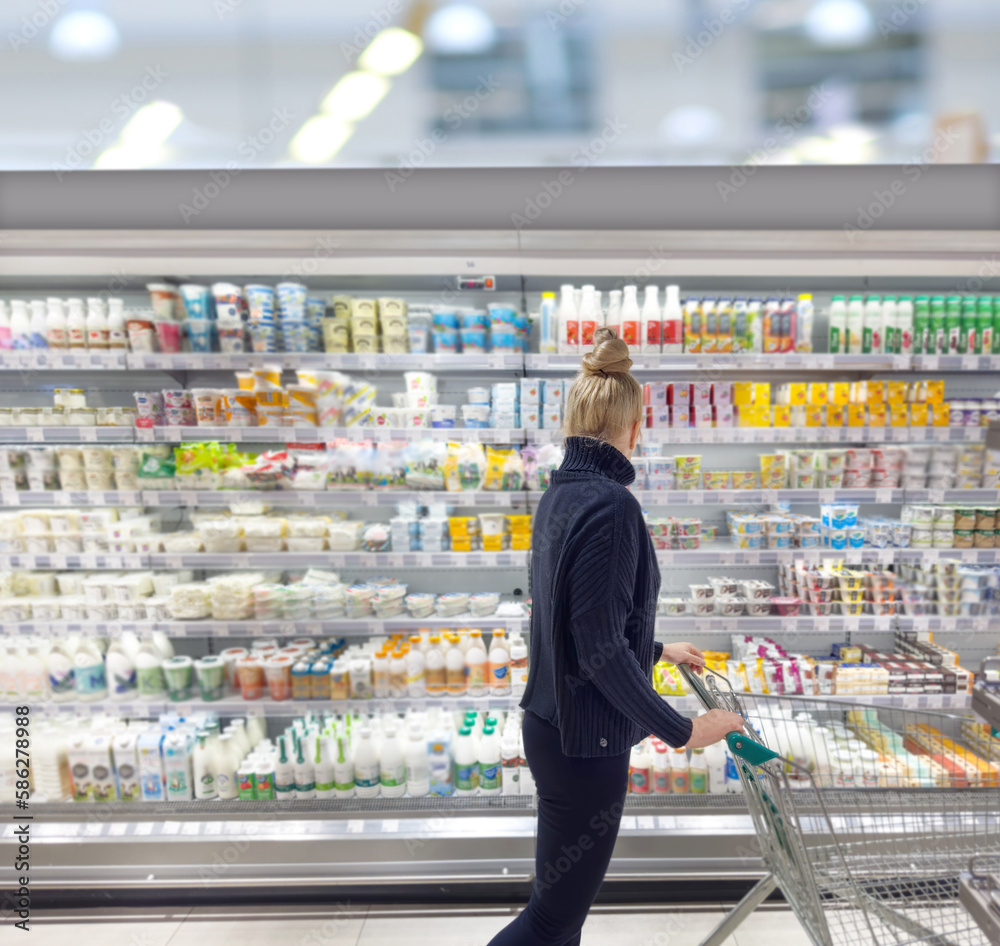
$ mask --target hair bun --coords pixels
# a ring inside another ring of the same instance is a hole
[[[628,345],[618,337],[615,329],[604,327],[595,330],[593,350],[585,354],[582,359],[582,370],[586,376],[599,376],[628,375],[633,363],[629,355]]]

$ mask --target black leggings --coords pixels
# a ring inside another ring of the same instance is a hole
[[[526,757],[535,780],[538,794],[538,821],[534,888],[526,909],[491,940],[489,946],[578,946],[584,921],[602,883],[615,844],[628,785],[629,753],[610,757],[588,758],[567,757],[562,753],[559,730],[528,711],[523,719],[523,736]]]

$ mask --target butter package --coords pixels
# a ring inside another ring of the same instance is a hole
[[[687,428],[691,426],[691,410],[689,406],[678,404],[671,405],[671,428]]]
[[[714,415],[712,406],[708,404],[692,407],[692,418],[693,426],[700,428],[712,427]]]
[[[735,413],[732,405],[720,405],[713,408],[714,423],[716,427],[725,428],[732,428],[735,424]]]
[[[541,382],[542,386],[542,402],[548,405],[553,404],[561,405],[563,401],[565,388],[563,380],[556,380],[546,379]]]
[[[733,399],[733,382],[712,382],[711,387],[711,401],[713,405],[720,406],[732,406],[734,402]]]
[[[691,404],[691,385],[686,382],[675,382],[668,383],[667,392],[668,403],[673,407],[679,407],[689,408]]]
[[[647,408],[647,427],[658,428],[663,428],[671,426],[671,411],[669,407],[664,406],[662,407],[653,407]]]
[[[695,409],[707,406],[711,404],[711,383],[707,382],[694,382],[691,386],[691,404]]]
[[[645,405],[653,407],[664,407],[668,404],[667,397],[667,392],[668,386],[667,382],[649,382],[644,385],[643,392]]]
[[[533,378],[522,378],[520,381],[520,400],[523,405],[538,405],[541,401],[541,380]]]

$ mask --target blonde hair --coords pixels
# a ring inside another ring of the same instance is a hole
[[[569,392],[564,425],[567,436],[588,437],[613,444],[629,433],[633,424],[643,419],[643,395],[641,386],[629,372],[632,364],[626,343],[618,337],[614,329],[603,327],[595,330],[593,350],[583,355],[581,368]]]

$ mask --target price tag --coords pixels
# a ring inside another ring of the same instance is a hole
[[[169,569],[178,569],[183,568],[183,556],[176,554],[169,554],[164,556],[165,567]]]
[[[837,491],[833,489],[822,489],[818,491],[818,501],[821,503],[832,503],[837,501]]]
[[[982,428],[965,428],[964,431],[966,441],[978,441],[982,439]]]
[[[155,438],[155,432],[154,428],[145,428],[137,427],[135,430],[136,441],[141,443],[146,442],[153,442]]]
[[[962,563],[978,563],[978,552],[973,549],[964,549],[960,551]]]
[[[81,835],[89,837],[94,837],[100,835],[104,826],[101,824],[89,823],[81,826]]]
[[[651,816],[639,816],[636,818],[637,824],[637,830],[648,830],[650,831],[655,830],[655,819]]]
[[[927,491],[927,501],[930,503],[943,503],[945,499],[945,491],[941,489],[931,489]]]
[[[261,717],[265,715],[265,705],[259,702],[249,702],[245,709],[246,715],[254,717]]]
[[[979,357],[973,354],[974,355],[965,355],[961,356],[961,367],[965,370],[978,370],[979,366]]]
[[[388,819],[381,822],[381,829],[382,833],[397,833],[399,828],[399,821],[396,819]]]
[[[934,563],[938,562],[940,558],[940,554],[939,550],[930,549],[932,550],[922,550],[921,558],[925,562],[930,563]]]
[[[698,505],[704,503],[704,492],[701,490],[690,490],[682,493],[686,498],[681,500],[681,502],[686,502],[691,505]]]
[[[722,630],[727,631],[737,631],[739,628],[739,620],[735,618],[723,618],[721,621]]]
[[[181,823],[174,821],[166,821],[161,824],[160,835],[179,835],[181,828]]]
[[[893,370],[900,371],[908,370],[910,367],[910,360],[909,356],[903,355],[893,355]]]
[[[108,836],[119,837],[125,835],[129,824],[125,822],[115,822],[108,825]]]
[[[25,428],[26,432],[26,438],[28,442],[40,443],[44,441],[44,429],[33,427]]]
[[[927,616],[916,616],[912,619],[914,630],[921,631],[929,630],[930,624],[930,618]]]
[[[875,502],[879,504],[888,504],[894,502],[893,495],[894,490],[890,488],[879,488],[875,490],[876,496]]]
[[[356,834],[362,833],[364,829],[364,821],[359,819],[353,819],[348,821],[346,827],[347,833]]]
[[[94,443],[98,442],[98,429],[95,427],[82,427],[80,430],[80,438],[81,442]]]
[[[60,506],[69,506],[73,504],[73,501],[70,493],[60,491],[53,494],[55,505]]]
[[[790,618],[780,618],[780,627],[782,632],[787,633],[796,631],[797,622],[796,619]]]
[[[762,502],[765,504],[777,504],[779,501],[778,491],[773,489],[766,489],[762,491]]]
[[[892,629],[892,618],[888,616],[876,616],[874,619],[874,627],[876,631],[888,631]]]
[[[825,616],[821,616],[814,618],[814,630],[828,632],[830,628],[830,618]]]
[[[181,834],[185,836],[198,836],[201,832],[202,823],[195,821],[185,822],[182,828]]]
[[[660,566],[671,565],[674,563],[674,556],[673,552],[667,551],[658,551],[657,556]]]

